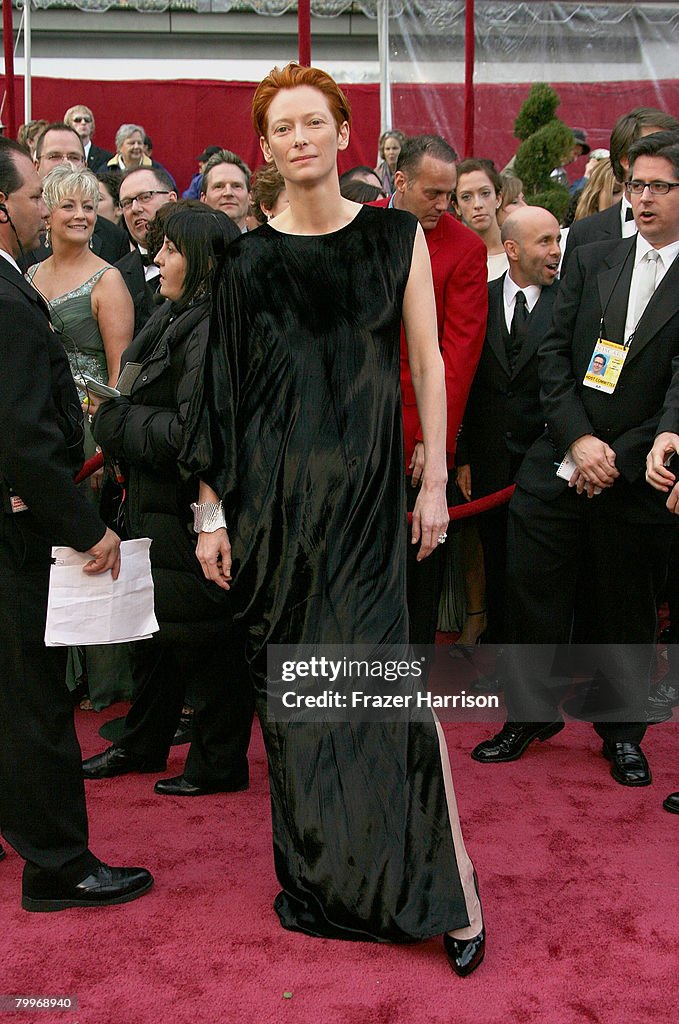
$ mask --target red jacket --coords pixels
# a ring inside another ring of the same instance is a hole
[[[444,363],[447,401],[447,462],[449,469],[453,464],[457,436],[484,341],[488,304],[487,269],[487,248],[477,235],[448,214],[443,214],[434,230],[424,232],[431,260],[436,304],[439,343]],[[423,441],[408,360],[406,338],[401,329],[400,368],[405,460],[407,469],[416,441]],[[386,207],[389,200],[383,199],[369,205]]]

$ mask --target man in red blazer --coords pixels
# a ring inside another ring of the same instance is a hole
[[[401,149],[394,180],[395,191],[390,199],[378,200],[373,205],[406,210],[417,217],[423,229],[431,260],[436,302],[439,341],[445,368],[447,403],[447,456],[449,470],[453,465],[457,436],[485,336],[487,309],[487,250],[480,238],[447,212],[456,183],[456,152],[440,136],[422,135],[408,138]],[[426,645],[434,642],[444,562],[442,549],[418,564],[415,557],[416,549],[408,543],[408,602],[412,642]],[[400,367],[406,470],[409,477],[408,508],[412,512],[424,462],[422,435],[408,360],[405,334],[401,332]]]

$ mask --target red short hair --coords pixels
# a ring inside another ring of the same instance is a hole
[[[318,68],[302,66],[295,62],[291,62],[282,69],[275,67],[258,85],[253,98],[252,109],[253,126],[258,137],[266,136],[268,109],[275,95],[282,89],[290,89],[300,86],[310,86],[319,90],[325,96],[338,128],[345,122],[351,124],[351,110],[347,98],[330,75]]]

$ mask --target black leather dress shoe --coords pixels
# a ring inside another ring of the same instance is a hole
[[[227,788],[223,787],[203,787],[192,784],[181,775],[176,777],[158,780],[154,787],[154,792],[161,795],[182,796],[194,797],[222,792],[239,792],[248,788],[248,779],[244,780],[242,784]]]
[[[671,813],[679,814],[679,791],[671,794],[664,800],[663,805],[665,810]]]
[[[140,758],[121,747],[113,745],[106,750],[83,761],[82,766],[83,774],[86,779],[97,779],[113,777],[133,772],[148,773],[165,771],[166,765],[166,760],[156,760]]]
[[[31,880],[30,886],[25,884],[22,895],[22,906],[24,910],[35,912],[51,912],[77,907],[98,907],[126,903],[138,898],[150,889],[153,883],[153,876],[144,868],[111,867],[101,863],[79,883],[63,883],[56,877],[48,874]]]
[[[519,759],[529,745],[536,739],[543,741],[549,739],[564,728],[564,721],[556,721],[552,723],[518,723],[506,722],[500,732],[490,740],[484,741],[477,745],[471,753],[472,759],[482,763],[500,763],[509,762]]]
[[[485,928],[478,935],[468,940],[457,939],[446,933],[443,937],[445,951],[452,969],[461,977],[465,977],[474,971],[483,961],[485,954]]]
[[[444,947],[451,967],[459,977],[465,977],[474,971],[483,961],[485,954],[485,927],[478,934],[470,939],[458,939],[445,932],[443,937]],[[478,897],[479,893],[477,875],[474,870],[474,883]]]
[[[625,741],[608,743],[604,741],[602,750],[603,754],[611,763],[611,775],[619,784],[627,786],[646,786],[651,784],[651,773],[646,758],[638,744]]]

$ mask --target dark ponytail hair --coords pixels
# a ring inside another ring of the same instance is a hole
[[[186,272],[182,294],[174,305],[180,309],[186,307],[189,303],[209,290],[216,265],[230,243],[241,235],[236,225],[223,213],[201,203],[200,208],[195,207],[178,209],[169,213],[164,222],[164,235],[186,259]]]

